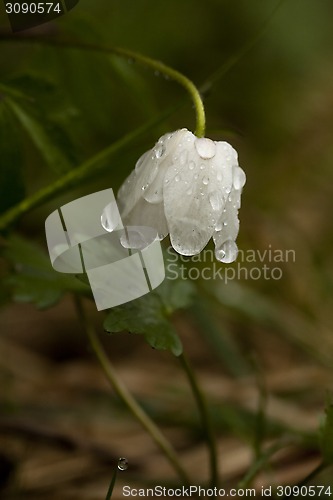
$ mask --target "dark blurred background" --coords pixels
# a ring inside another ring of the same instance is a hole
[[[2,4],[0,10],[0,29],[7,39],[0,39],[0,168],[1,208],[3,212],[83,163],[125,135],[169,110],[169,117],[160,120],[110,159],[106,157],[92,179],[78,183],[24,215],[3,236],[2,278],[0,320],[0,485],[5,499],[104,499],[113,466],[119,456],[127,456],[131,468],[120,477],[116,494],[121,498],[121,484],[144,485],[171,483],[176,478],[163,457],[109,389],[87,344],[66,286],[49,285],[60,278],[51,272],[46,251],[44,220],[55,208],[82,195],[111,187],[116,191],[134,166],[137,158],[164,133],[184,127],[194,130],[194,110],[184,90],[174,82],[136,63],[110,54],[81,50],[80,43],[128,48],[162,61],[190,77],[203,91],[207,116],[207,136],[229,142],[238,150],[240,163],[247,175],[240,214],[241,226],[238,243],[242,252],[257,251],[256,262],[242,261],[244,268],[279,267],[281,279],[245,279],[245,273],[227,284],[222,280],[194,282],[198,290],[194,305],[173,319],[206,391],[218,439],[221,462],[221,477],[227,487],[235,486],[248,469],[257,452],[284,437],[293,439],[256,478],[252,485],[297,484],[321,461],[317,435],[328,392],[332,389],[332,319],[333,91],[333,3],[329,0],[285,0],[276,11],[276,0],[190,0],[159,2],[148,0],[81,0],[73,10],[53,22],[13,35]],[[207,480],[206,453],[196,411],[185,379],[176,360],[169,353],[152,351],[141,337],[125,333],[110,337],[103,333],[103,313],[98,314],[92,301],[85,303],[121,376],[175,445],[189,473],[199,481]],[[275,262],[263,253],[269,249],[282,252],[293,249],[295,258]],[[43,43],[45,37],[76,42],[77,48],[54,47]],[[331,484],[332,470],[327,470],[310,484]],[[17,39],[22,36],[39,36],[40,44]],[[199,269],[204,263],[186,263]]]

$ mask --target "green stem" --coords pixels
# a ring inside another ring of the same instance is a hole
[[[113,491],[115,484],[117,476],[118,469],[117,466],[116,467],[114,470],[110,484],[107,494],[106,499],[104,500],[110,500],[112,496]]]
[[[270,447],[266,452],[261,454],[251,466],[239,483],[238,482],[237,489],[245,489],[253,480],[262,469],[266,467],[270,460],[272,456],[282,449],[298,441],[294,440],[296,439],[287,438],[275,444]]]
[[[153,440],[163,453],[183,483],[188,486],[191,482],[186,472],[180,463],[175,450],[156,425],[139,405],[127,388],[118,377],[115,370],[106,353],[97,335],[93,326],[87,317],[80,299],[75,296],[75,302],[78,313],[89,340],[91,346],[96,356],[107,379],[110,383],[113,389],[118,396],[127,407],[133,415],[150,435]]]
[[[116,47],[109,47],[93,44],[68,40],[57,40],[48,38],[44,38],[25,36],[0,35],[0,40],[4,40],[25,43],[34,43],[53,46],[60,48],[83,50],[95,52],[102,52],[115,55],[140,64],[166,76],[180,84],[189,94],[194,104],[196,115],[196,124],[195,135],[202,138],[205,134],[205,112],[202,99],[198,90],[191,80],[178,71],[161,62],[130,50]]]
[[[118,153],[136,139],[142,135],[169,115],[169,111],[150,121],[123,137],[94,156],[86,161],[79,167],[69,172],[61,177],[57,180],[43,188],[42,188],[7,211],[0,217],[0,231],[5,230],[19,218],[26,213],[48,201],[55,196],[63,193],[70,187],[76,187],[81,183],[85,182],[93,177],[98,173],[105,169],[106,160],[110,160],[110,158]]]
[[[218,486],[218,466],[216,442],[207,405],[206,400],[200,388],[195,373],[184,353],[179,356],[179,359],[189,381],[198,409],[201,418],[202,424],[209,450],[210,462],[210,485],[213,489]]]

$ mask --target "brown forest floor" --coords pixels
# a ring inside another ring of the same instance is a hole
[[[0,392],[2,412],[0,419],[0,458],[2,465],[3,498],[10,500],[19,499],[96,500],[105,498],[113,467],[119,457],[126,457],[129,462],[128,470],[119,474],[113,499],[123,498],[121,486],[141,487],[174,484],[175,474],[147,434],[117,400],[90,352],[84,335],[81,331],[69,298],[50,311],[41,312],[28,305],[13,305],[1,311],[0,364]],[[194,404],[185,378],[176,359],[166,353],[156,352],[149,348],[139,336],[122,334],[111,337],[102,337],[122,379],[160,425],[173,443],[194,483],[204,482],[208,477],[206,448],[201,436]],[[185,314],[177,318],[179,330],[189,356],[199,375],[202,386],[215,410],[225,416],[217,424],[220,475],[224,488],[234,487],[254,460],[244,421],[257,413],[260,396],[257,377],[230,378],[197,333],[195,323]],[[258,330],[252,340],[265,364],[260,373],[260,385],[265,387],[265,418],[278,426],[314,436],[317,431],[324,404],[325,390],[333,379],[330,370],[312,363],[308,363],[283,341]],[[295,484],[307,475],[321,460],[316,450],[293,444],[275,455],[271,467],[260,473],[252,484],[256,488],[276,484]],[[270,438],[262,442],[265,448],[273,442]],[[10,474],[5,487],[7,470]],[[325,480],[331,476],[326,473]]]

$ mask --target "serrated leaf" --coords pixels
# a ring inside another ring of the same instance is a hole
[[[25,191],[24,187],[24,183],[22,175],[22,156],[20,148],[17,142],[17,135],[15,129],[15,125],[10,111],[3,100],[0,104],[0,145],[1,157],[0,180],[0,213],[11,207],[23,199]]]
[[[327,401],[325,412],[325,418],[320,430],[319,438],[321,450],[323,457],[324,463],[333,463],[333,401],[331,397]]]
[[[163,304],[157,295],[151,293],[138,299],[118,307],[112,309],[105,320],[104,325],[104,329],[109,333],[114,333],[124,331],[144,335],[148,343],[154,348],[161,350],[170,350],[176,357],[182,353],[182,344],[168,317],[166,316]]]
[[[2,255],[13,265],[13,272],[5,281],[5,285],[12,290],[12,296],[15,301],[33,303],[39,308],[43,309],[48,308],[56,304],[66,292],[70,291],[80,293],[85,293],[89,292],[89,288],[77,280],[72,276],[59,273],[53,270],[48,255],[37,245],[17,236],[12,236],[8,241],[5,249]]]
[[[146,340],[153,348],[161,350],[170,350],[174,355],[179,356],[182,352],[182,344],[171,322],[171,315],[176,311],[190,305],[194,296],[195,290],[194,284],[188,280],[170,280],[167,271],[166,278],[162,284],[153,291],[146,295],[138,299],[114,308],[111,310],[104,323],[105,330],[109,333],[114,333],[124,331],[144,335]]]

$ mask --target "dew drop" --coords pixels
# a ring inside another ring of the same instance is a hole
[[[205,165],[203,164],[200,165],[200,170],[204,170],[205,169]]]
[[[194,161],[190,161],[189,164],[189,166],[188,166],[190,170],[193,170],[195,167],[195,162]]]
[[[128,468],[128,460],[125,458],[119,458],[118,463],[118,469],[122,471],[127,470]]]
[[[222,207],[222,201],[218,191],[214,191],[210,193],[209,198],[210,203],[213,210],[216,211],[220,211]]]
[[[229,224],[226,222],[224,222],[223,225],[225,227]]]
[[[206,138],[196,138],[195,143],[195,145],[197,152],[201,158],[205,159],[209,159],[214,157],[216,153],[216,146],[214,142],[210,139]]]
[[[222,230],[223,224],[220,220],[215,226],[215,231],[218,232]]]
[[[139,250],[144,248],[147,247],[148,243],[143,233],[141,233],[138,228],[137,230],[131,229],[132,230],[127,229],[127,234],[123,233],[120,238],[120,242],[123,247],[129,249],[135,249]]]
[[[118,225],[120,222],[119,212],[118,211],[115,204],[111,203],[111,204],[107,205],[104,209],[101,216],[101,224],[104,230],[108,232],[112,232]]]
[[[221,262],[226,263],[230,263],[235,261],[237,257],[238,252],[238,248],[236,243],[235,242],[235,241],[229,239],[225,241],[222,245],[216,247],[215,251],[215,255],[217,259]]]
[[[188,153],[186,150],[183,150],[180,154],[179,159],[179,163],[181,166],[185,165],[186,161],[187,161],[187,157]]]
[[[245,173],[242,168],[238,167],[239,166],[234,166],[233,171],[233,184],[236,190],[238,190],[242,189],[245,184],[246,180],[246,176]]]
[[[161,158],[165,152],[165,147],[164,145],[160,143],[155,148],[155,155],[157,159]]]
[[[148,184],[146,184],[141,187],[142,191],[144,191],[148,188]]]
[[[204,176],[202,181],[204,185],[208,185],[209,183],[209,178],[206,176]]]
[[[180,175],[177,174],[175,177],[175,181],[178,182],[180,181]]]

